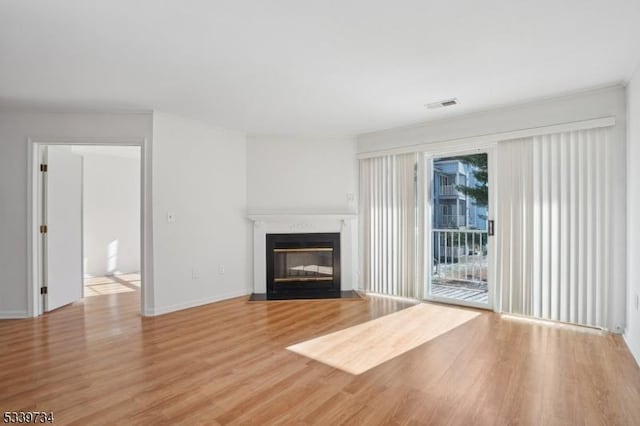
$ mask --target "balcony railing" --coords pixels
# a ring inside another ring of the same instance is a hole
[[[487,231],[481,230],[468,230],[436,229],[433,232],[433,268],[432,275],[433,281],[443,285],[449,282],[455,285],[461,285],[469,287],[486,289],[487,281]]]
[[[440,215],[438,218],[438,227],[443,228],[457,228],[463,226],[467,226],[466,219],[466,215]]]
[[[465,194],[459,191],[458,190],[456,185],[440,185],[438,191],[438,195],[443,196],[458,197],[462,199],[466,198],[465,197]]]

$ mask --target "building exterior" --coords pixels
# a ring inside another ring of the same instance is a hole
[[[487,230],[487,206],[478,206],[475,199],[458,190],[456,185],[461,185],[473,187],[479,184],[474,174],[475,167],[454,158],[434,160],[433,201],[433,229],[470,229]]]

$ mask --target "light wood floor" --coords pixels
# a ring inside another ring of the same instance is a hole
[[[433,304],[419,303],[414,306],[350,327],[287,347],[291,351],[355,375],[361,374],[411,350],[477,317],[481,314],[473,310]]]
[[[608,424],[640,425],[640,371],[619,336],[595,334],[503,319],[488,312],[357,377],[285,350],[286,346],[408,307],[399,301],[375,298],[360,302],[334,301],[251,303],[236,299],[153,318],[140,318],[137,291],[89,298],[36,319],[0,321],[0,410],[53,410],[57,424],[275,424],[441,424],[466,425],[535,424],[539,425]]]
[[[127,274],[104,276],[88,277],[84,279],[84,297],[102,296],[111,294],[138,291],[141,285],[141,277],[140,273],[131,273]]]

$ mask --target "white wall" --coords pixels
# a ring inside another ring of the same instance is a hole
[[[627,89],[628,116],[627,155],[627,276],[627,327],[625,338],[627,343],[639,364],[640,364],[640,312],[635,299],[640,297],[640,278],[636,264],[640,258],[640,226],[637,221],[640,216],[640,168],[637,163],[640,159],[640,69],[638,69],[632,79]]]
[[[140,184],[141,168],[139,147],[73,147],[73,151],[84,158],[83,186],[84,273],[91,276],[136,272],[140,271]]]
[[[341,137],[328,138],[281,136],[256,136],[248,136],[247,151],[247,179],[248,209],[252,211],[264,212],[341,213],[357,211],[358,173],[355,138]]]
[[[627,181],[624,146],[625,148],[627,119],[626,90],[621,85],[549,99],[461,116],[457,118],[435,121],[430,123],[366,134],[358,137],[358,153],[364,153],[411,146],[480,136],[612,116],[616,118],[616,124],[613,128],[611,147],[612,162],[619,165],[613,170],[612,182],[617,183],[608,189],[612,192],[612,199],[625,199]],[[623,331],[626,321],[626,251],[626,206],[620,206],[611,219],[613,226],[613,244],[610,249],[614,263],[609,279],[614,283],[612,291],[608,296],[608,323],[613,325],[612,331]],[[630,180],[629,185],[631,192],[635,189]],[[635,216],[630,212],[630,220]]]
[[[105,139],[120,138],[146,138],[150,140],[152,136],[152,115],[148,113],[86,113],[64,112],[55,113],[17,110],[0,110],[0,317],[27,317],[28,307],[28,277],[27,254],[27,145],[29,137],[39,140],[97,138]]]
[[[252,135],[247,139],[247,177],[248,211],[254,213],[320,214],[333,213],[357,213],[358,179],[358,166],[356,158],[356,139],[351,137],[323,137]],[[358,258],[357,243],[357,219],[342,228],[343,291],[359,287],[357,265]],[[329,229],[335,230],[341,229],[337,220],[334,228],[321,228],[329,224],[320,224],[307,217],[294,219],[290,222],[275,224],[262,224],[251,233],[256,232],[254,246],[259,247],[267,228],[272,232],[276,229],[290,229],[298,219],[309,232],[325,232]],[[263,264],[261,259],[257,259],[254,265],[256,269],[255,288],[256,292],[264,292],[264,272],[259,272]],[[257,249],[253,254],[264,252]]]
[[[250,239],[249,222],[246,217],[246,139],[244,134],[220,129],[169,114],[155,112],[153,120],[153,192],[155,309],[150,313],[158,314],[250,293],[252,287],[249,258]],[[168,223],[167,213],[175,214],[175,222]]]

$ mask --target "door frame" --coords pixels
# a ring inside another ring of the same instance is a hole
[[[27,148],[28,152],[27,159],[27,265],[28,284],[27,289],[29,318],[42,315],[44,311],[43,299],[40,294],[40,289],[42,281],[42,266],[40,253],[42,249],[39,229],[42,213],[42,191],[40,175],[41,147],[57,145],[84,146],[140,146],[140,171],[141,175],[140,192],[140,244],[141,280],[140,311],[143,316],[151,315],[153,311],[153,269],[151,190],[151,146],[146,138],[28,138]]]
[[[499,291],[496,287],[497,245],[495,237],[495,220],[498,202],[496,153],[497,143],[487,143],[472,149],[460,147],[443,148],[431,151],[424,152],[422,164],[425,171],[423,176],[424,194],[424,212],[422,216],[422,223],[424,246],[424,269],[423,278],[424,298],[429,301],[465,306],[490,310],[494,310],[497,305],[497,296]],[[432,202],[433,160],[442,157],[466,155],[480,153],[486,153],[488,157],[489,214],[487,220],[494,220],[494,235],[488,238],[488,252],[487,257],[488,267],[487,271],[488,287],[488,301],[487,305],[476,302],[464,301],[429,295],[431,285],[432,273],[433,245],[431,236],[432,232],[433,202]]]

